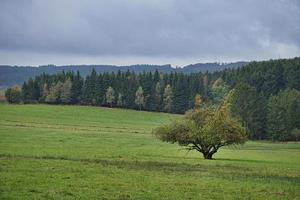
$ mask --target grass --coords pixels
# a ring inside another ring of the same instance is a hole
[[[168,114],[104,108],[77,106],[21,105],[0,104],[0,199],[300,199],[300,143],[247,142],[244,146],[224,148],[215,155],[216,160],[203,160],[200,154],[196,152],[188,153],[178,146],[161,142],[151,135],[151,130],[159,125],[181,116]]]

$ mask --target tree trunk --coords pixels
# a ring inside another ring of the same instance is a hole
[[[210,152],[208,153],[203,153],[204,160],[205,159],[212,159],[212,155],[214,155]]]
[[[204,159],[212,159],[213,154],[217,152],[218,149],[213,149],[215,148],[211,149],[213,150],[207,151],[202,152]]]

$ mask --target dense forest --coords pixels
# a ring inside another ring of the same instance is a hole
[[[240,118],[247,130],[250,139],[294,140],[300,140],[300,58],[252,62],[243,67],[228,69],[211,73],[191,73],[187,74],[179,72],[162,73],[157,70],[153,72],[136,73],[135,71],[98,73],[94,70],[84,78],[79,72],[63,72],[55,74],[42,74],[30,79],[23,84],[21,88],[13,87],[6,90],[6,96],[9,102],[64,104],[77,104],[115,107],[173,113],[183,113],[194,107],[195,100],[202,98],[204,105],[217,105],[221,103],[224,97],[231,89],[235,90],[231,106],[232,114]]]
[[[178,72],[187,73],[204,72],[208,71],[209,72],[220,71],[226,68],[236,68],[247,64],[247,62],[237,62],[233,63],[199,63],[190,65],[180,68],[174,68],[169,65],[148,65],[144,64],[136,65],[125,66],[105,65],[77,65],[61,66],[49,65],[36,67],[28,66],[16,66],[0,65],[0,88],[4,88],[15,85],[20,84],[32,77],[40,75],[44,73],[48,74],[52,74],[61,73],[62,71],[66,72],[79,71],[82,76],[84,77],[89,74],[90,74],[93,69],[98,73],[111,72],[117,73],[119,71],[123,72],[130,71],[134,71],[135,73],[152,72],[154,73],[156,71],[165,73]]]

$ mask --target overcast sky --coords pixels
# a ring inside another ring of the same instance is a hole
[[[47,0],[0,0],[0,64],[22,65],[67,64],[113,64],[122,65],[143,63],[154,64],[169,64],[181,66],[192,63],[217,61],[222,62],[245,60],[257,60],[300,56],[300,0]]]

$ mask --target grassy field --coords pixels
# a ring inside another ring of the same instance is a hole
[[[196,152],[188,153],[178,146],[159,142],[151,133],[152,129],[173,119],[181,116],[175,115],[93,107],[68,106],[28,105],[14,105],[0,104],[0,199],[173,199],[300,199],[300,143],[283,143],[249,142],[242,146],[231,148],[224,148],[215,155],[216,160],[203,160],[201,155]]]

